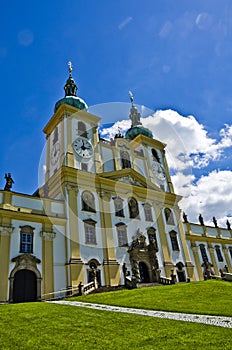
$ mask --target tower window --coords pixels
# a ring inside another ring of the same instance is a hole
[[[53,146],[58,140],[58,127],[56,127],[54,131],[53,142]]]
[[[138,204],[135,198],[130,198],[128,202],[130,217],[131,218],[137,218],[138,220],[139,216],[139,213]]]
[[[152,151],[153,160],[159,162],[160,164],[160,159],[156,150],[153,148]]]
[[[94,220],[86,220],[84,221],[85,235],[85,244],[91,244],[95,245],[97,244],[96,239],[96,231],[95,227],[96,223]]]
[[[147,231],[149,243],[150,244],[152,243],[157,250],[158,248],[158,246],[156,236],[156,232],[155,228],[151,227],[147,230]]]
[[[144,206],[144,210],[145,220],[147,221],[151,221],[153,220],[152,216],[151,205],[149,203],[145,203]]]
[[[117,197],[114,199],[115,211],[115,216],[122,217],[124,217],[123,202],[123,200],[121,198]]]
[[[90,192],[88,191],[84,191],[82,194],[82,210],[92,212],[96,212],[95,207],[95,202],[94,195]]]
[[[86,125],[82,121],[78,121],[77,132],[78,136],[87,137]]]
[[[174,220],[173,214],[171,210],[172,209],[167,208],[166,207],[164,211],[166,222],[168,225],[175,225]]]
[[[88,164],[84,163],[81,163],[81,170],[86,171],[88,171]]]
[[[29,226],[21,226],[20,237],[20,253],[33,253],[33,234],[34,236],[33,228]]]
[[[127,168],[131,168],[131,164],[130,157],[128,152],[123,150],[124,151],[120,151],[120,155],[122,167],[123,169]]]
[[[217,257],[219,262],[223,262],[224,258],[223,260],[223,257],[221,253],[220,246],[215,246]]]
[[[118,240],[118,245],[119,247],[126,246],[128,245],[127,234],[127,229],[125,224],[123,223],[121,223],[116,225]]]
[[[170,236],[172,247],[172,249],[175,251],[179,251],[178,239],[177,238],[177,232],[173,231],[170,232]]]
[[[203,244],[200,244],[200,249],[203,262],[204,261],[208,261],[208,259],[205,247]]]

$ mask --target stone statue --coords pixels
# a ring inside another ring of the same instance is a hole
[[[6,182],[4,189],[4,190],[9,191],[11,191],[12,186],[14,182],[14,181],[11,176],[11,173],[7,173],[9,174],[5,174],[5,178]]]
[[[211,279],[211,276],[215,274],[214,273],[212,269],[213,265],[209,262],[210,261],[204,260],[203,265],[202,263],[203,271],[204,278],[205,280],[207,279]]]
[[[213,222],[215,226],[215,228],[218,228],[217,221],[215,217],[213,217]]]
[[[126,263],[123,263],[122,269],[124,277],[127,276],[127,267]]]
[[[141,116],[134,104],[134,100],[133,95],[131,91],[129,91],[130,99],[130,100],[132,104],[132,106],[130,110],[130,118],[132,123],[132,127],[135,127],[139,125],[143,125],[142,124],[140,120]]]
[[[231,230],[231,225],[228,219],[227,219],[226,223],[228,231],[229,230]]]
[[[187,215],[184,211],[183,214],[183,219],[185,223],[188,223],[188,220]]]
[[[199,221],[202,226],[204,226],[204,220],[201,214],[199,216]]]

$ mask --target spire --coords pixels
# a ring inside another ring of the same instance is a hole
[[[64,87],[65,93],[65,97],[68,96],[77,96],[76,91],[77,93],[77,85],[75,83],[74,79],[72,77],[72,62],[70,61],[68,62],[69,70],[69,78],[68,78]]]
[[[140,120],[141,116],[139,112],[138,111],[137,107],[135,107],[134,103],[134,99],[133,95],[131,91],[129,91],[130,99],[132,106],[130,110],[130,115],[129,115],[132,122],[131,128],[132,127],[134,127],[142,125],[141,121]]]

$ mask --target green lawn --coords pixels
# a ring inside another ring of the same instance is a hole
[[[156,310],[171,311],[193,313],[217,315],[228,316],[232,316],[232,282],[209,280],[200,282],[157,287],[141,288],[130,290],[124,290],[120,291],[89,295],[70,299],[68,300],[74,300],[114,305]]]
[[[53,349],[92,350],[157,349],[182,349],[195,350],[202,349],[206,350],[221,349],[231,349],[232,329],[228,329],[214,326],[161,319],[145,316],[94,310],[72,306],[43,303],[26,303],[20,304],[0,305],[0,348],[4,350],[10,349],[16,350]],[[216,281],[205,281],[202,282],[160,287],[138,289],[98,294],[74,298],[80,301],[84,301],[150,309],[223,315],[231,316],[232,312],[232,283]]]
[[[0,339],[1,349],[5,350],[9,349],[14,350],[57,349],[88,350],[90,349],[99,350],[150,349],[184,349],[193,350],[205,348],[211,350],[220,348],[224,350],[231,349],[231,344],[232,330],[213,326],[160,319],[150,317],[117,313],[87,309],[71,306],[43,303],[24,303],[26,304],[4,305],[0,306],[1,313],[0,322]]]

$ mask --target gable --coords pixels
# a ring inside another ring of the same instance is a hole
[[[101,173],[100,177],[106,178],[124,183],[125,183],[136,186],[149,189],[153,189],[160,192],[163,192],[160,188],[148,180],[142,175],[137,172],[134,169],[130,168],[126,168],[128,169],[123,169],[111,172],[103,173]]]

